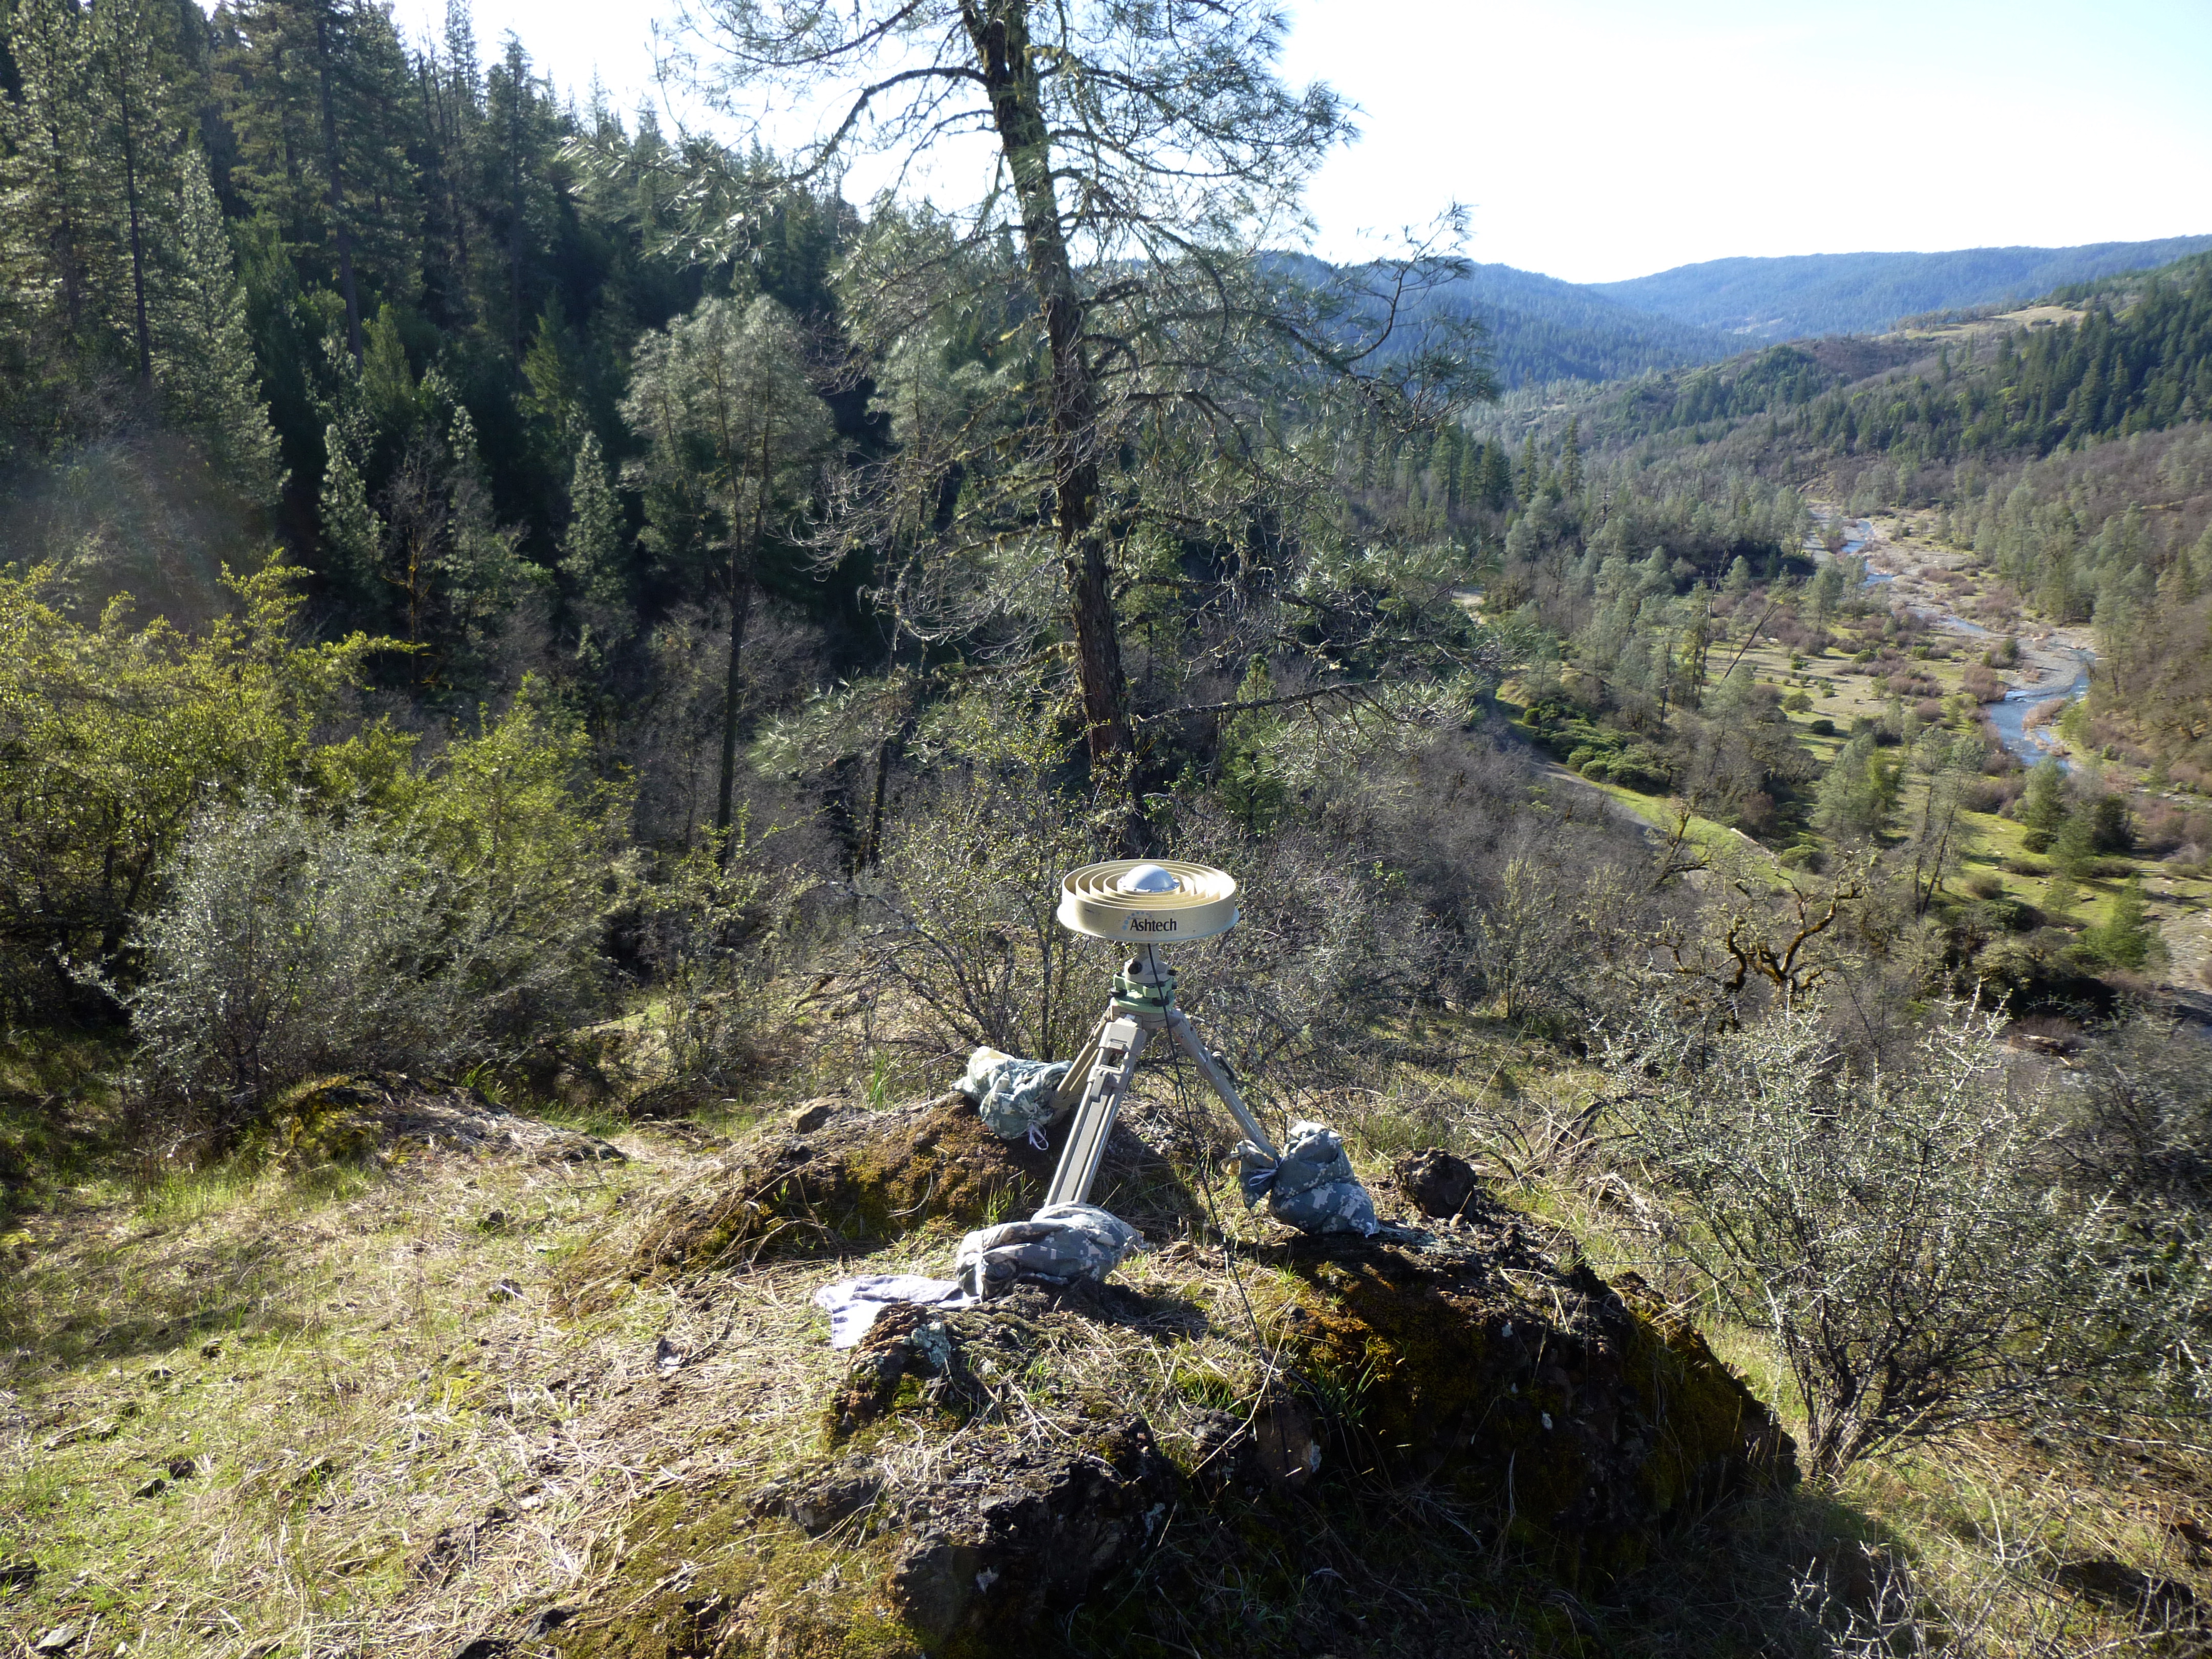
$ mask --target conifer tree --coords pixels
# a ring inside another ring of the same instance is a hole
[[[665,562],[702,576],[728,607],[730,626],[715,829],[726,832],[732,820],[741,655],[760,560],[772,527],[802,486],[805,470],[830,441],[828,411],[806,377],[801,337],[787,310],[764,295],[747,303],[734,297],[714,297],[638,344],[624,415],[649,450],[635,474],[647,497],[647,543]]]
[[[2063,774],[2056,757],[2046,756],[2030,769],[2017,816],[2028,832],[2026,840],[2029,852],[2041,852],[2048,848],[2068,817]]]
[[[115,226],[128,283],[127,331],[141,386],[150,390],[154,383],[156,258],[168,249],[182,196],[183,118],[173,90],[177,11],[156,0],[95,0],[87,21],[88,82],[96,162],[106,215]]]
[[[363,602],[374,606],[380,599],[385,526],[368,501],[365,483],[349,452],[351,448],[337,423],[326,427],[325,440],[327,459],[319,501],[326,573],[349,583]]]
[[[609,637],[617,615],[627,609],[619,507],[610,483],[602,449],[596,434],[586,428],[577,448],[570,489],[570,521],[562,542],[561,572],[569,583],[579,611],[603,641]]]
[[[424,270],[428,301],[434,314],[447,326],[465,326],[474,316],[471,288],[473,205],[469,198],[469,169],[483,116],[483,76],[466,0],[447,0],[441,52],[434,49],[419,55],[416,66],[416,91],[420,111],[416,158],[425,206]]]
[[[3,105],[6,124],[0,162],[6,169],[8,211],[0,230],[9,248],[7,298],[49,313],[63,341],[73,344],[100,318],[100,295],[110,261],[97,208],[100,199],[93,128],[89,33],[68,0],[20,0],[9,21],[8,48],[18,83],[17,96]]]
[[[446,599],[462,635],[473,643],[543,574],[520,558],[518,532],[496,522],[489,483],[478,447],[473,420],[465,406],[455,404],[449,427],[450,466],[448,475],[449,540],[441,573]]]
[[[1487,443],[1483,449],[1479,494],[1484,505],[1493,511],[1503,511],[1515,498],[1515,485],[1510,462],[1502,443]]]
[[[357,362],[364,350],[364,280],[385,294],[411,301],[420,281],[419,199],[404,151],[404,114],[411,106],[406,61],[388,13],[368,0],[247,0],[231,16],[236,34],[228,57],[228,113],[239,136],[240,164],[234,175],[250,204],[276,216],[297,258],[330,271],[344,305],[347,348]]]
[[[276,441],[258,383],[242,291],[234,274],[232,251],[204,159],[195,154],[183,167],[182,199],[177,222],[175,270],[161,296],[155,333],[163,398],[171,420],[202,438],[215,462],[240,492],[257,503],[273,504],[284,483]]]
[[[2156,927],[2150,921],[2139,876],[2124,882],[2113,898],[2105,921],[2085,931],[2083,944],[2088,953],[2100,962],[2126,969],[2140,969],[2159,954],[2160,943]]]
[[[540,309],[540,262],[556,207],[549,183],[552,155],[559,140],[556,125],[520,40],[510,33],[501,60],[485,77],[483,112],[476,148],[474,182],[486,233],[478,245],[483,267],[478,277],[478,313],[516,359],[521,357],[526,321]]]

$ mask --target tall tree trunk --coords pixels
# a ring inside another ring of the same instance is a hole
[[[1002,146],[1020,205],[1030,270],[1046,324],[1052,367],[1049,407],[1054,474],[1056,529],[1069,595],[1089,750],[1094,762],[1127,754],[1131,748],[1125,685],[1103,539],[1096,527],[1099,481],[1094,384],[1082,341],[1085,314],[1059,218],[1046,124],[1027,31],[1027,0],[962,0],[962,16],[980,61]]]
[[[349,350],[357,364],[364,358],[362,323],[354,265],[352,234],[345,222],[342,171],[332,90],[328,11],[319,8],[316,22],[320,109],[328,185],[327,199],[338,253],[340,287],[346,311]]]
[[[508,153],[510,179],[508,254],[510,301],[510,343],[512,355],[519,361],[521,355],[520,340],[523,329],[520,272],[522,243],[523,198],[522,165],[520,155],[520,101],[524,93],[520,76],[517,73],[513,77],[508,117]]]
[[[726,417],[723,424],[723,452],[730,465],[732,551],[730,574],[732,621],[726,684],[716,829],[726,832],[732,822],[736,745],[740,696],[740,654],[752,596],[754,570],[764,538],[766,507],[771,480],[775,419],[772,411],[763,416],[754,507],[747,550],[741,555],[738,538],[737,472],[729,441]],[[730,404],[726,395],[719,401],[726,412]]]
[[[878,744],[874,761],[874,773],[871,805],[856,867],[862,869],[874,867],[879,863],[881,842],[885,810],[888,768],[892,753],[893,739],[886,736]]]
[[[732,821],[734,775],[740,698],[740,668],[742,650],[751,602],[753,585],[750,572],[733,556],[731,574],[731,623],[722,724],[715,830],[726,833]]]

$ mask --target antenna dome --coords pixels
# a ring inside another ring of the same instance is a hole
[[[1115,884],[1115,890],[1121,892],[1156,894],[1180,891],[1182,885],[1174,873],[1159,864],[1148,862],[1137,864],[1121,875]]]

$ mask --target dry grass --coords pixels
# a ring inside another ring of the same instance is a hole
[[[618,1249],[666,1194],[702,1179],[714,1154],[694,1131],[619,1133],[629,1164],[563,1165],[440,1151],[380,1170],[203,1174],[135,1187],[86,1181],[23,1219],[0,1291],[0,1554],[36,1560],[36,1582],[0,1593],[0,1629],[26,1643],[58,1624],[80,1631],[79,1655],[453,1655],[480,1634],[518,1635],[544,1608],[580,1607],[618,1578],[630,1525],[656,1492],[757,1485],[821,1451],[820,1410],[843,1370],[808,1298],[857,1263],[823,1260],[642,1285],[606,1313],[564,1318],[551,1296],[564,1261],[589,1239]],[[1698,1524],[1634,1577],[1577,1600],[1502,1559],[1449,1557],[1450,1519],[1419,1492],[1370,1492],[1333,1547],[1388,1597],[1397,1528],[1414,1528],[1449,1559],[1458,1595],[1528,1632],[1534,1649],[1569,1654],[2072,1653],[2197,1650],[2053,1581],[2059,1563],[2109,1559],[2212,1597],[2198,1536],[2212,1521],[2212,1461],[2165,1447],[2062,1447],[1991,1437],[1856,1470],[1842,1486],[1740,1504]],[[876,1450],[894,1485],[921,1488],[973,1437],[1064,1438],[1098,1400],[1145,1413],[1170,1456],[1190,1459],[1206,1411],[1252,1396],[1281,1289],[1267,1267],[1224,1255],[1204,1237],[1130,1261],[1119,1277],[1157,1316],[1119,1323],[1060,1320],[1024,1363],[990,1380],[992,1407],[954,1434],[890,1431]],[[1634,1267],[1655,1286],[1687,1291],[1660,1224],[1609,1186],[1585,1131],[1598,1079],[1485,1021],[1466,1020],[1435,1068],[1406,1068],[1327,1103],[1371,1184],[1410,1144],[1458,1149],[1607,1273]],[[1773,1358],[1750,1333],[1715,1330],[1715,1346],[1789,1417]],[[946,1269],[949,1239],[883,1250],[866,1267]],[[1206,1594],[1243,1619],[1271,1616],[1231,1575]],[[1095,1651],[1118,1651],[1105,1608],[1077,1634]],[[1165,1094],[1131,1115],[1158,1133],[1176,1127]],[[1235,1235],[1257,1227],[1217,1188],[1215,1213]]]
[[[601,1320],[570,1324],[549,1314],[545,1286],[560,1257],[645,1190],[682,1182],[698,1159],[678,1144],[635,1137],[629,1165],[570,1168],[433,1153],[392,1174],[184,1177],[141,1194],[88,1188],[33,1226],[40,1237],[0,1292],[9,1356],[0,1525],[41,1570],[35,1583],[0,1605],[0,1625],[21,1634],[69,1623],[83,1632],[79,1651],[182,1655],[332,1652],[450,1653],[514,1608],[572,1600],[589,1586],[598,1546],[642,1491],[708,1466],[769,1465],[787,1450],[831,1368],[806,1297],[833,1267],[753,1274],[743,1297],[689,1299],[647,1291]],[[665,1336],[683,1362],[664,1376],[657,1345]],[[169,1482],[156,1496],[132,1497],[158,1474]],[[54,1445],[86,1423],[94,1434]]]

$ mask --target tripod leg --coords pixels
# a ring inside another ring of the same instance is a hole
[[[1085,1079],[1082,1098],[1071,1123],[1068,1137],[1042,1206],[1085,1203],[1122,1101],[1150,1034],[1133,1019],[1117,1018],[1108,1021],[1098,1034],[1096,1058]]]
[[[1076,1103],[1085,1091],[1091,1070],[1096,1060],[1102,1036],[1114,1018],[1109,1012],[1085,1039],[1054,1094],[1054,1109],[1056,1115]]]
[[[1181,1010],[1170,1008],[1166,1018],[1171,1036],[1194,1062],[1202,1077],[1220,1097],[1247,1136],[1259,1148],[1272,1158],[1279,1156],[1269,1138],[1247,1109],[1224,1070],[1214,1060]]]

